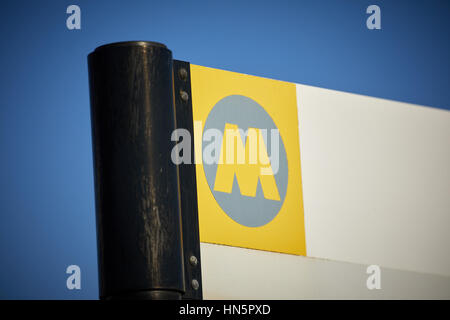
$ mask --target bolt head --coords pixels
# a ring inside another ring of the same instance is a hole
[[[200,285],[198,281],[195,279],[193,279],[191,283],[192,287],[194,290],[198,290]]]
[[[186,102],[188,101],[189,97],[188,93],[184,91],[180,91],[180,95],[182,100]]]
[[[189,261],[191,265],[196,266],[197,266],[198,262],[198,260],[193,254],[191,257],[190,255]]]
[[[186,69],[185,68],[181,68],[178,73],[179,73],[179,77],[184,81],[188,80],[187,79],[188,74]]]

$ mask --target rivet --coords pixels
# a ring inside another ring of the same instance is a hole
[[[179,75],[182,80],[184,81],[188,80],[187,79],[188,74],[186,69],[185,68],[181,68],[179,71]]]
[[[199,286],[199,282],[195,279],[193,279],[191,283],[192,287],[194,290],[198,290],[200,285]]]
[[[188,101],[189,97],[188,93],[184,91],[180,91],[180,95],[182,100],[186,102]]]
[[[197,266],[198,262],[198,260],[193,254],[191,257],[190,255],[189,261],[192,266]]]

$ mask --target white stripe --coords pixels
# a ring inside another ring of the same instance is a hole
[[[450,299],[450,278],[447,277],[381,268],[380,281],[381,289],[368,290],[366,283],[370,275],[366,273],[367,266],[348,263],[337,262],[291,255],[225,246],[201,243],[201,256],[203,295],[205,299]]]
[[[301,85],[297,85],[301,158],[307,251],[308,256],[365,264],[377,264],[385,267],[450,276],[450,112],[403,103]]]

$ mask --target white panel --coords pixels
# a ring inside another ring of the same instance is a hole
[[[450,299],[450,278],[447,277],[381,268],[381,289],[367,290],[366,282],[369,275],[366,272],[368,266],[284,254],[202,243],[201,244],[201,254],[203,294],[205,299]]]
[[[450,276],[450,112],[431,108],[301,85],[297,85],[299,113],[299,123],[307,252],[308,256],[365,264],[376,264],[386,267]]]

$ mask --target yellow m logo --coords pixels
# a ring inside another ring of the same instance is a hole
[[[246,196],[255,197],[258,183],[260,181],[265,199],[280,201],[280,197],[261,130],[256,128],[249,128],[247,132],[247,137],[244,147],[239,130],[237,125],[226,123],[221,148],[220,161],[217,167],[214,189],[216,191],[231,193],[235,175],[236,177],[241,194]]]

